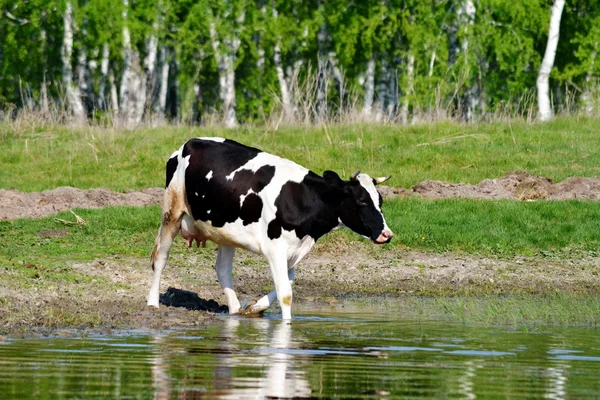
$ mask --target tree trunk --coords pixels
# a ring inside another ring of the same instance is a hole
[[[284,117],[288,122],[293,120],[294,115],[294,111],[291,98],[287,80],[286,79],[281,57],[281,53],[279,41],[275,44],[274,51],[274,61],[276,73],[280,88],[281,100],[282,105],[283,109]]]
[[[477,98],[477,88],[471,81],[471,70],[469,60],[469,34],[475,21],[476,8],[472,0],[464,0],[458,10],[460,24],[463,31],[463,36],[460,44],[464,62],[464,78],[466,88],[461,100],[461,110],[463,119],[468,122],[473,119]]]
[[[157,77],[157,100],[154,106],[154,112],[158,119],[157,123],[162,124],[166,116],[165,111],[166,113],[167,96],[169,85],[169,68],[168,51],[166,47],[162,46],[159,55],[159,71]]]
[[[598,90],[597,86],[592,89],[591,85],[592,85],[593,72],[595,67],[595,63],[597,56],[597,50],[599,43],[595,41],[594,45],[594,49],[590,56],[590,63],[585,79],[586,85],[584,89],[583,93],[581,97],[584,107],[585,113],[588,115],[592,115],[594,109],[597,105],[593,97],[592,92]],[[597,85],[597,82],[593,84]]]
[[[79,88],[73,83],[73,73],[71,65],[71,61],[73,46],[73,12],[71,2],[67,1],[63,19],[64,25],[64,36],[61,51],[61,55],[63,67],[63,85],[65,89],[67,106],[71,122],[77,124],[83,124],[86,118]]]
[[[364,84],[364,101],[362,113],[364,118],[368,120],[372,117],[372,113],[375,90],[375,69],[376,65],[374,55],[368,60],[367,65],[366,74]]]
[[[130,111],[129,97],[130,89],[130,74],[132,63],[132,52],[130,34],[127,23],[128,9],[128,0],[123,0],[124,8],[122,16],[123,18],[123,29],[122,33],[123,37],[123,58],[124,62],[122,72],[120,88],[119,95],[120,93],[119,102],[119,109],[122,121],[127,127],[130,123],[129,119]]]
[[[100,79],[98,93],[98,108],[102,110],[107,110],[106,93],[106,86],[109,67],[109,58],[110,52],[108,43],[104,43],[103,46],[101,63],[100,68]]]
[[[539,117],[541,121],[549,121],[552,117],[552,112],[549,95],[549,76],[553,66],[559,38],[560,22],[565,2],[565,0],[554,0],[552,8],[547,45],[537,78],[537,83],[538,105]]]
[[[329,33],[325,24],[323,24],[320,28],[317,34],[318,49],[317,80],[315,110],[318,118],[324,118],[327,113],[327,93],[329,78],[329,70],[327,48],[327,44],[329,37]]]
[[[400,117],[403,124],[408,124],[409,108],[409,96],[413,93],[414,89],[414,71],[415,57],[413,53],[409,53],[407,60],[406,73],[406,86],[403,92],[402,106],[401,113]]]
[[[222,108],[224,121],[226,128],[235,128],[238,124],[236,114],[235,83],[235,63],[237,52],[241,43],[237,29],[232,29],[230,33],[223,38],[219,38],[215,26],[214,17],[209,24],[209,28],[211,44],[216,57],[219,74],[220,96],[222,103]],[[242,11],[240,16],[234,20],[238,27],[243,24],[246,12]]]
[[[110,90],[110,109],[112,113],[112,117],[115,118],[118,116],[120,111],[119,106],[119,101],[117,89],[113,72],[111,71],[109,76]]]
[[[169,63],[169,75],[168,73],[169,80],[167,97],[167,101],[168,115],[171,121],[177,121],[180,114],[180,107],[179,88],[178,73],[179,67],[177,59],[173,56]]]
[[[288,122],[292,121],[294,117],[294,107],[292,103],[292,99],[288,82],[286,78],[282,60],[280,44],[281,40],[279,36],[274,47],[274,53],[273,58],[277,77],[280,88],[281,100],[282,107],[285,120]],[[275,19],[278,17],[278,13],[274,6],[272,12]]]
[[[146,56],[144,59],[144,71],[142,85],[142,89],[143,93],[140,93],[139,100],[137,104],[136,118],[138,123],[142,120],[144,113],[148,110],[152,110],[152,105],[155,79],[154,78],[154,74],[157,60],[158,40],[156,34],[158,27],[157,23],[153,27],[154,32],[147,41],[146,48]]]

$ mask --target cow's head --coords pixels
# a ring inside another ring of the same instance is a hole
[[[393,233],[388,227],[381,210],[382,198],[374,186],[385,181],[391,177],[372,178],[368,175],[364,174],[359,171],[353,174],[349,181],[343,181],[334,171],[325,171],[323,176],[326,183],[338,193],[340,197],[340,217],[341,223],[353,231],[379,244],[389,243],[393,237]]]

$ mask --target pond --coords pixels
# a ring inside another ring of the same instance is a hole
[[[217,323],[197,329],[175,330],[153,334],[145,332],[65,338],[8,339],[0,343],[0,396],[7,399],[30,398],[204,398],[208,399],[285,398],[477,398],[591,398],[600,396],[600,340],[597,328],[540,326],[533,329],[497,327],[429,320],[405,320],[391,309],[361,307],[344,303],[326,307],[298,306],[291,324],[281,322],[277,314],[251,319],[222,316]]]

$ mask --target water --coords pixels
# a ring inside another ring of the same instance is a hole
[[[200,329],[172,331],[154,335],[130,332],[126,335],[81,338],[11,339],[0,343],[0,397],[4,399],[31,398],[207,398],[238,399],[253,398],[367,398],[372,399],[424,397],[441,398],[600,398],[600,340],[597,329],[580,327],[539,327],[533,330],[466,325],[435,321],[405,321],[392,311],[344,308],[298,310],[292,325],[282,323],[275,314],[258,320],[224,317],[217,323]]]

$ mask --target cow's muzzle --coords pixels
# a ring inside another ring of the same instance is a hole
[[[375,241],[375,243],[382,244],[388,243],[392,240],[393,234],[394,233],[390,230],[384,230]]]

